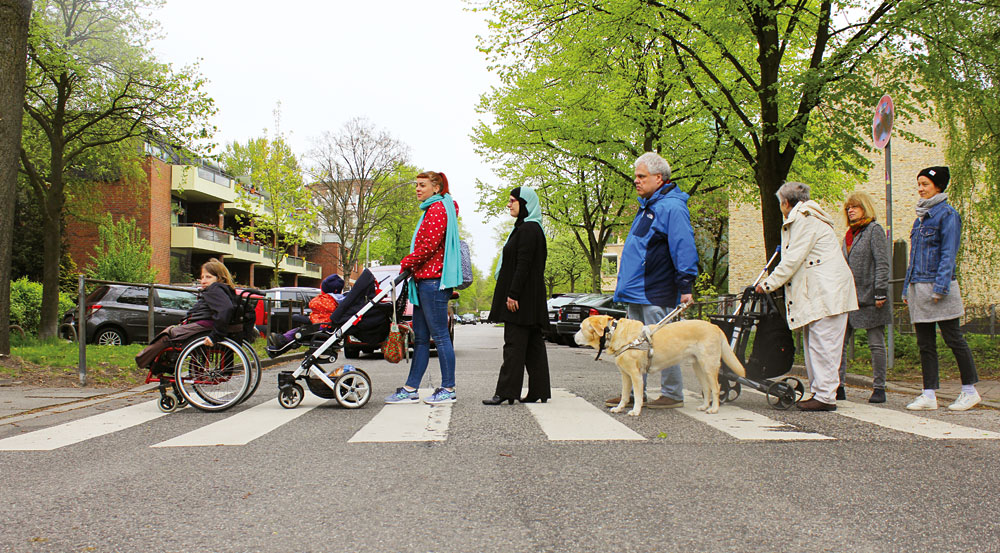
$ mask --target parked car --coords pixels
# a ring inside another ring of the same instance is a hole
[[[101,345],[122,345],[137,341],[148,342],[149,288],[140,286],[114,285],[100,285],[84,299],[86,313],[85,336],[86,342]],[[189,290],[154,289],[154,334],[171,325],[179,323],[197,300],[197,290],[193,288]],[[64,314],[62,324],[76,324],[77,308]],[[61,332],[64,338],[70,338],[70,331],[61,325]]]
[[[572,347],[578,347],[573,337],[579,329],[581,321],[589,316],[600,315],[608,315],[617,319],[625,317],[627,309],[626,304],[613,301],[612,296],[606,295],[591,294],[577,298],[572,302],[560,308],[556,329],[559,337],[563,343]]]
[[[308,306],[309,301],[321,293],[320,288],[308,287],[279,287],[266,290],[265,294],[269,300],[267,308],[267,317],[270,322],[270,331],[282,333],[301,324],[307,324],[311,310]]]
[[[548,329],[544,333],[545,339],[558,344],[562,344],[562,340],[556,331],[556,323],[558,322],[559,308],[570,303],[574,300],[584,295],[579,293],[567,293],[548,299],[547,305],[549,325]]]
[[[461,324],[477,324],[478,321],[476,315],[472,313],[466,313],[457,318],[456,321]]]
[[[352,336],[348,336],[344,345],[344,356],[350,359],[357,358],[361,352],[372,353],[380,349],[381,344],[365,343]],[[375,277],[376,282],[388,284],[398,275],[401,269],[400,265],[388,265],[368,268]],[[456,320],[452,304],[448,305],[448,326],[449,334],[454,345],[454,328]],[[401,322],[412,324],[413,305],[407,301]],[[402,283],[396,287],[398,295],[402,290]],[[383,302],[391,302],[391,295],[387,295]],[[432,337],[430,343],[431,348],[437,348]],[[456,292],[452,294],[452,299],[457,299],[460,295]],[[414,345],[411,337],[408,347],[412,350]]]

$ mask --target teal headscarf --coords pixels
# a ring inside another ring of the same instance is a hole
[[[539,200],[536,193],[530,188],[525,186],[514,188],[509,195],[524,201],[515,224],[515,228],[524,222],[537,222],[540,228],[542,225],[542,217]],[[500,256],[497,262],[494,274],[494,278],[498,278],[502,265],[503,253],[503,249],[501,248]],[[511,238],[509,234],[507,241]],[[511,235],[515,232],[512,230]]]
[[[443,195],[435,194],[420,204],[423,213],[415,229],[411,242],[410,254],[415,250],[415,240],[428,208],[436,202],[442,202],[446,210],[447,220],[443,266],[439,289],[453,288],[463,283],[460,242],[455,205],[451,196],[447,193]],[[411,284],[408,288],[409,301],[414,305],[419,305],[415,284]]]

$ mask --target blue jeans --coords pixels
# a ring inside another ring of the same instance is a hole
[[[415,280],[419,305],[414,305],[413,310],[412,323],[414,334],[414,354],[406,384],[409,388],[419,388],[429,361],[430,349],[430,338],[432,335],[436,346],[441,373],[441,388],[451,388],[455,387],[455,355],[448,329],[448,318],[447,307],[452,295],[452,288],[439,290],[440,279],[422,279]]]
[[[679,401],[684,401],[682,369],[680,365],[674,365],[661,370],[661,395]],[[629,303],[627,307],[627,319],[638,320],[647,325],[656,324],[666,316],[666,309],[659,306]],[[646,381],[648,374],[643,374],[644,394]]]

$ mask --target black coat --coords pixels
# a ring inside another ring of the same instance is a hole
[[[212,320],[214,325],[212,331],[212,337],[213,341],[221,340],[225,335],[236,307],[237,298],[232,288],[220,282],[214,282],[202,291],[196,303],[186,314],[186,322],[190,323],[205,320]]]
[[[495,289],[489,320],[493,322],[509,322],[525,325],[539,325],[547,328],[548,320],[544,275],[547,252],[545,236],[539,224],[535,222],[520,222],[513,231],[503,249],[503,257]],[[511,313],[506,306],[507,297],[519,301],[518,311]]]

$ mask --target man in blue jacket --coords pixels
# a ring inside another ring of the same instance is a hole
[[[646,152],[635,161],[635,187],[638,195],[639,209],[623,246],[614,300],[627,303],[627,318],[641,321],[645,324],[655,324],[680,302],[691,304],[693,287],[698,271],[698,256],[687,204],[689,196],[670,181],[671,171],[669,164],[656,153]],[[644,402],[644,406],[650,408],[673,408],[683,406],[683,387],[681,366],[675,365],[661,371],[661,397],[651,402]],[[614,406],[620,402],[620,397],[607,400],[605,405]]]

